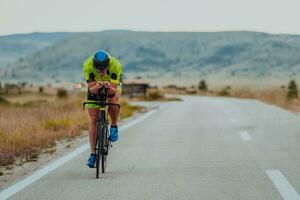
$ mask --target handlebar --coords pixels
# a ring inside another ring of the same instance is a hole
[[[110,98],[110,97],[106,88],[102,88],[97,92],[99,93],[95,94],[96,96],[99,100],[95,102],[83,102],[83,109],[85,109],[85,105],[88,104],[92,104],[102,106],[118,106],[119,109],[120,107],[120,105],[119,104],[109,103],[106,102],[107,99]]]
[[[102,106],[118,106],[119,110],[121,106],[120,105],[120,104],[109,103],[103,102],[83,102],[83,110],[85,110],[85,105],[88,104],[92,104]]]

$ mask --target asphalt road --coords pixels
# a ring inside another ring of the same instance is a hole
[[[74,159],[66,163],[14,195],[9,199],[44,199],[61,199],[65,200],[98,199],[112,200],[121,199],[139,200],[146,199],[185,199],[260,200],[299,199],[300,187],[300,121],[298,117],[282,109],[251,100],[241,100],[226,98],[184,97],[184,101],[169,103],[145,120],[123,131],[119,140],[110,152],[107,168],[108,172],[99,179],[95,179],[95,169],[89,169],[85,165],[89,152],[85,151]]]

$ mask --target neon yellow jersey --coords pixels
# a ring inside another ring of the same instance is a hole
[[[105,75],[104,76],[100,76],[98,72],[96,70],[93,65],[93,57],[91,56],[85,60],[83,64],[83,68],[84,76],[87,82],[97,81],[108,81],[115,84],[119,84],[122,74],[122,67],[119,61],[115,58],[111,56],[110,57],[110,61],[108,69]]]

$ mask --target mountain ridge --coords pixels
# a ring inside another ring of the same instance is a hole
[[[55,33],[45,33],[33,32],[35,33],[25,34],[16,34],[0,36],[0,69],[5,67],[6,65],[14,62],[18,60],[18,59],[22,59],[34,53],[43,49],[48,46],[49,46],[58,41],[61,39],[65,38],[72,33],[63,32]]]
[[[259,77],[279,75],[288,76],[295,74],[300,74],[300,35],[274,34],[246,31],[206,32],[142,32],[123,30],[110,31],[82,33],[73,33],[63,39],[36,52],[32,55],[25,58],[21,61],[16,62],[2,73],[1,79],[16,81],[41,81],[54,82],[69,81],[71,82],[83,80],[82,71],[82,64],[84,60],[98,49],[104,49],[120,60],[124,67],[125,74],[152,74],[154,77],[167,74],[177,76],[184,76],[189,73],[194,76],[208,76],[212,74],[222,74],[229,77]]]

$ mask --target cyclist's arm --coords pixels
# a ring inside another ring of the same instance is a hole
[[[85,77],[87,81],[88,87],[88,89],[91,93],[96,94],[101,87],[102,89],[102,84],[98,84],[96,80],[95,81],[95,76],[92,74],[94,73],[88,72],[86,74],[85,72]]]
[[[113,67],[114,69],[111,75],[110,86],[110,87],[109,91],[110,95],[114,95],[116,93],[117,89],[118,86],[121,80],[122,72],[122,67],[120,63],[115,59],[114,63],[114,67]]]
[[[91,73],[90,72],[88,76],[86,76],[88,87],[88,89],[91,93],[96,94],[98,91],[102,86],[102,84],[98,84],[96,80],[95,79],[94,75]]]
[[[115,94],[117,90],[117,85],[113,83],[112,84],[111,82],[110,87],[108,91],[109,95],[115,95]]]
[[[113,67],[112,65],[113,70],[112,70],[110,83],[115,86],[115,88],[118,86],[121,80],[122,72],[122,66],[121,64],[117,59],[113,58],[112,61],[113,61],[112,63]]]
[[[117,85],[107,81],[105,81],[104,84],[105,88],[108,89],[108,94],[111,96],[115,95],[115,94],[117,90]]]
[[[88,89],[91,93],[96,94],[98,92],[99,88],[103,87],[102,86],[101,84],[97,84],[97,81],[95,80],[95,76],[91,70],[90,69],[90,64],[91,66],[90,59],[88,59],[84,62],[83,66],[85,67],[83,67],[84,75],[88,85]]]
[[[118,87],[121,77],[121,71],[119,71],[115,73],[112,73],[110,82],[109,86],[110,84],[109,93],[110,95],[114,95],[115,94],[117,90],[117,85]]]
[[[97,84],[97,82],[95,81],[88,83],[88,88],[91,93],[96,94],[101,87],[102,89],[102,85],[101,84]]]

